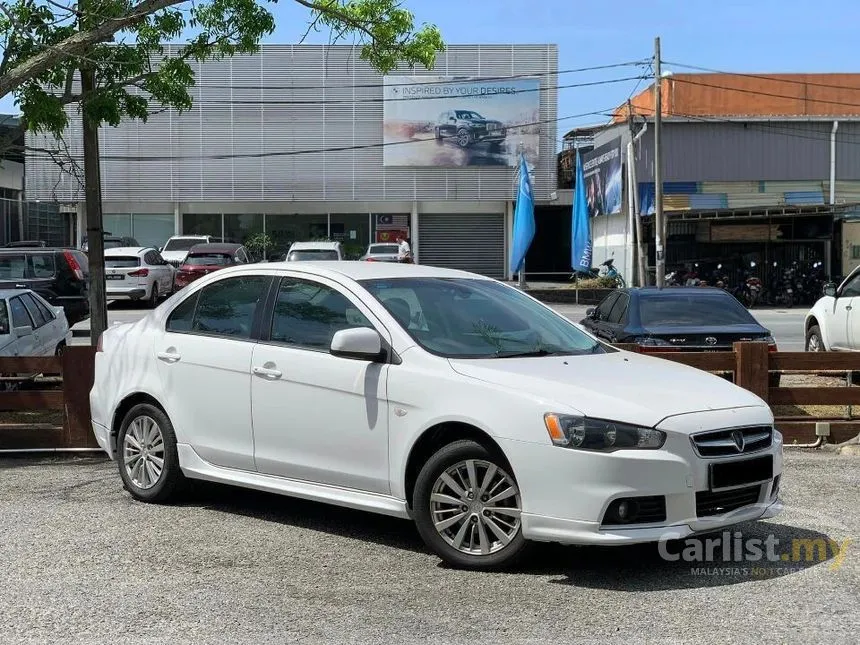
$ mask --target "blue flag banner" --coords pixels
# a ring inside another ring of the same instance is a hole
[[[577,149],[576,162],[575,191],[574,195],[572,217],[571,266],[574,272],[587,272],[591,270],[592,254],[592,241],[590,228],[589,211],[587,200],[581,158]]]
[[[510,269],[512,273],[517,273],[522,269],[526,254],[533,240],[535,234],[534,201],[531,183],[525,156],[521,154],[519,168],[518,191],[514,216],[512,246],[510,260]]]

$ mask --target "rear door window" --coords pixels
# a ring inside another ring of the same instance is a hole
[[[56,272],[56,268],[53,254],[43,253],[31,255],[31,260],[33,273],[33,277],[41,279],[49,278],[53,278]]]
[[[56,317],[54,313],[48,306],[42,298],[34,294],[30,294],[30,296],[43,316],[48,322],[53,321]]]
[[[200,293],[195,310],[190,332],[202,334],[243,339],[251,338],[254,320],[258,308],[267,294],[271,279],[267,276],[242,276],[218,281],[203,288]]]
[[[0,254],[0,280],[26,279],[27,258],[25,254],[12,253],[14,254]]]
[[[30,294],[24,293],[20,297],[26,308],[34,324],[34,329],[37,329],[43,326],[49,321],[39,309],[35,301]]]

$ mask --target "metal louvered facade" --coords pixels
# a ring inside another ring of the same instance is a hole
[[[418,257],[421,264],[440,266],[468,271],[499,279],[505,278],[505,220],[503,214],[489,214],[427,213],[420,216],[418,230]]]

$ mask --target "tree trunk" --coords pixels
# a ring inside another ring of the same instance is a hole
[[[104,259],[104,243],[100,175],[100,158],[98,134],[99,125],[87,116],[87,99],[95,89],[95,71],[91,68],[81,68],[81,85],[83,116],[82,120],[83,134],[83,154],[84,166],[86,225],[90,278],[89,296],[90,312],[90,337],[92,345],[96,345],[100,336],[107,327],[106,291]]]

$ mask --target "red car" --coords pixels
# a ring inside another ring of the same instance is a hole
[[[180,289],[188,285],[197,279],[212,272],[231,266],[250,263],[250,259],[246,250],[241,244],[223,243],[196,244],[189,251],[185,259],[177,271],[175,277],[175,288]]]

